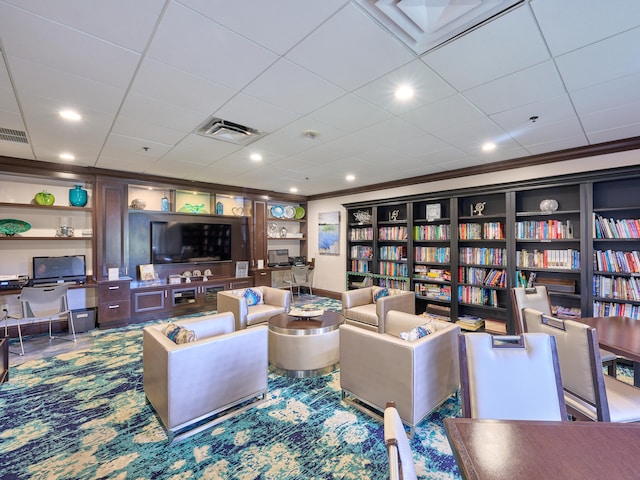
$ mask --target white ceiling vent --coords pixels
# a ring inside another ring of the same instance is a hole
[[[266,132],[255,129],[231,122],[223,120],[219,118],[213,117],[205,122],[205,123],[195,131],[199,135],[216,139],[240,145],[247,145],[266,135]]]
[[[421,55],[449,41],[470,31],[484,23],[507,11],[516,5],[521,4],[529,0],[356,0],[366,12],[374,18],[417,54]]]
[[[0,127],[0,140],[2,140],[27,144],[28,140],[26,134],[26,132],[7,128],[4,127]]]

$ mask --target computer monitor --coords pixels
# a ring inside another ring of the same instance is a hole
[[[288,249],[278,249],[274,250],[268,250],[267,254],[268,258],[268,266],[286,266],[290,265],[289,257],[289,253]]]

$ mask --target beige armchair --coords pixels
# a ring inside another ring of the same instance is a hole
[[[243,295],[247,289],[224,291],[217,292],[217,312],[229,312],[233,313],[235,320],[235,329],[239,330],[268,322],[272,316],[283,313],[287,313],[290,309],[291,299],[291,295],[290,291],[265,286],[251,287],[252,290],[261,292],[262,298],[262,303],[250,306],[248,306],[247,298]]]
[[[381,287],[373,286],[343,292],[341,296],[343,315],[346,323],[354,325],[381,333],[385,331],[384,323],[388,312],[392,310],[414,314],[415,312],[415,293],[411,291],[405,291],[393,289],[388,289],[392,294],[388,296],[383,296],[374,302],[374,295]]]
[[[410,427],[412,436],[415,426],[456,391],[459,385],[458,337],[461,328],[455,324],[397,311],[390,311],[387,315],[384,333],[379,333],[347,324],[340,325],[340,381],[343,399],[366,413],[374,414],[368,406],[382,413],[388,401],[394,401],[401,418]],[[400,334],[429,323],[436,331],[414,341],[401,340]]]
[[[143,331],[143,384],[146,397],[157,413],[168,434],[170,441],[182,439],[218,423],[251,407],[263,400],[267,391],[268,359],[267,327],[263,326],[234,332],[234,319],[231,313],[208,315],[174,322],[196,333],[196,341],[177,345],[163,333],[167,323],[146,326]],[[190,425],[209,419],[207,422],[189,430]]]

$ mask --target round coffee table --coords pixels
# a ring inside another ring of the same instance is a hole
[[[304,317],[295,317],[288,314],[281,314],[273,316],[268,322],[269,334],[269,362],[273,371],[278,374],[299,378],[312,377],[329,373],[337,368],[339,361],[339,325],[344,322],[343,316],[337,312],[327,310],[320,316],[308,318]]]

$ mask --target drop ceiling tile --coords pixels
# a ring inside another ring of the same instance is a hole
[[[17,158],[34,160],[36,159],[29,144],[25,144],[14,142],[4,141],[0,140],[0,150],[3,156],[13,157]]]
[[[640,58],[640,27],[634,29],[558,57],[556,62],[567,88],[570,92],[579,89],[587,87],[628,75],[640,72],[640,62],[630,60]]]
[[[538,145],[559,139],[568,138],[577,138],[581,136],[584,140],[584,131],[581,124],[577,118],[568,118],[560,121],[551,121],[539,120],[534,123],[529,122],[523,123],[522,127],[511,132],[512,137],[521,145],[527,148],[532,145]]]
[[[321,2],[301,2],[297,0],[279,0],[275,9],[273,3],[261,1],[243,2],[231,2],[224,0],[181,0],[182,3],[199,12],[229,29],[279,54],[285,53],[333,14],[347,2],[343,0],[325,0]],[[246,13],[249,8],[252,14]]]
[[[640,125],[640,102],[634,102],[621,105],[587,114],[581,116],[582,123],[587,134],[630,126]]]
[[[383,109],[393,114],[398,115],[405,112],[450,96],[457,92],[419,59],[414,61],[393,71],[386,75],[358,89],[354,93],[358,96]],[[406,101],[397,100],[394,93],[397,88],[404,85],[412,86],[414,93],[413,97]]]
[[[542,32],[554,57],[606,38],[637,26],[640,15],[640,3],[635,0],[618,0],[613,4],[606,2],[596,1],[588,2],[588,8],[583,0],[536,0],[530,4]]]
[[[579,115],[583,115],[610,108],[640,101],[640,73],[636,73],[585,88],[571,92],[571,98]]]
[[[85,77],[120,88],[126,88],[140,59],[140,55],[131,51],[56,23],[0,3],[0,29],[2,33],[3,47],[11,69],[12,57],[17,57],[37,63],[81,77]],[[23,35],[26,30],[30,35]]]
[[[384,121],[371,126],[359,131],[355,135],[364,146],[384,145],[395,147],[410,141],[424,137],[424,132],[420,129],[397,117],[393,117]]]
[[[432,132],[450,128],[463,123],[480,121],[485,118],[481,112],[465,98],[461,95],[455,95],[433,103],[416,109],[401,115],[401,118],[413,125],[427,132]]]
[[[491,115],[490,117],[497,125],[510,134],[515,135],[522,130],[526,130],[532,127],[530,117],[537,116],[536,125],[549,124],[570,119],[576,121],[578,121],[572,102],[567,94],[562,95],[539,101]]]
[[[277,135],[287,139],[296,144],[300,144],[300,150],[305,150],[308,148],[312,148],[343,136],[346,132],[328,125],[309,116],[304,116],[284,126],[276,131]],[[304,133],[308,131],[317,132],[316,138],[311,138]]]
[[[626,125],[595,132],[588,133],[589,142],[593,144],[611,141],[623,138],[630,138],[640,136],[640,124],[633,125]]]
[[[421,57],[423,61],[460,92],[548,60],[549,54],[529,9],[526,5],[515,9],[460,38]]]
[[[135,173],[143,173],[156,174],[155,163],[156,165],[156,158],[151,156],[145,157],[141,155],[128,155],[124,157],[118,154],[111,156],[112,155],[103,154],[98,160],[94,167]],[[177,175],[173,175],[174,178],[182,178]]]
[[[308,115],[312,118],[345,132],[354,132],[383,121],[390,118],[390,114],[352,94],[348,94]]]
[[[188,135],[183,131],[177,130],[140,121],[120,114],[117,119],[112,128],[111,133],[121,135],[128,136],[152,142],[174,145],[183,139]]]
[[[278,58],[276,54],[228,30],[216,23],[173,1],[168,7],[148,50],[149,57],[182,70],[235,89],[240,89],[262,72]]]
[[[228,102],[222,107],[214,112],[216,117],[269,133],[277,130],[283,126],[299,118],[299,115],[287,110],[254,97],[240,93]]]
[[[185,109],[175,105],[161,101],[135,93],[129,93],[122,106],[120,114],[131,119],[184,132],[191,132],[201,123],[206,119],[206,115],[202,112]]]
[[[24,123],[20,114],[10,110],[6,110],[2,108],[0,103],[0,127],[5,128],[12,129],[20,131],[26,131]],[[6,143],[2,143],[1,145],[6,146]],[[8,143],[12,143],[13,142],[4,141]],[[2,150],[0,147],[0,153]]]
[[[565,92],[563,84],[552,61],[547,61],[468,90],[463,95],[484,112],[489,115],[508,110],[552,97],[557,97]]]
[[[237,90],[229,88],[185,71],[179,70],[169,65],[147,58],[142,62],[131,87],[131,92],[135,93],[184,108],[206,114],[210,114],[219,108],[236,94]]]
[[[572,137],[558,138],[554,137],[550,140],[545,142],[527,145],[526,148],[529,153],[533,155],[541,154],[589,145],[591,143],[598,143],[596,142],[590,142],[584,134],[582,134]]]
[[[496,144],[498,148],[511,148],[517,146],[511,137],[498,127],[494,122],[484,118],[478,121],[463,123],[455,126],[435,131],[434,135],[445,142],[471,154],[477,154],[481,152],[482,145],[488,142],[492,142]]]
[[[161,157],[167,153],[173,146],[161,143],[155,143],[140,139],[121,135],[111,134],[107,140],[101,153],[103,155],[112,157],[129,158],[135,160],[141,158],[145,159],[150,158],[156,159]]]
[[[205,165],[210,165],[232,153],[241,149],[241,146],[228,142],[217,140],[218,139],[204,137],[196,134],[191,134],[182,141],[163,157],[164,160],[171,160],[177,162],[173,165],[179,165],[183,161]]]
[[[372,78],[380,77],[411,61],[414,57],[409,51],[358,8],[350,4],[332,17],[286,54],[286,58],[345,89],[352,91],[370,82]]]

